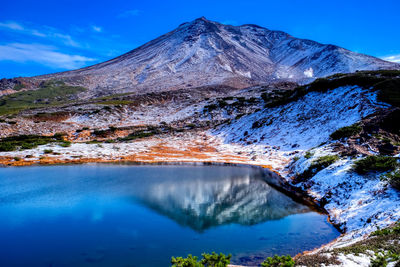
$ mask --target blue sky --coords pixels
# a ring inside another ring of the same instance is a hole
[[[223,23],[238,25],[252,23],[274,30],[282,30],[296,37],[310,39],[323,43],[335,44],[354,51],[400,62],[400,23],[399,18],[400,0],[345,0],[328,1],[314,0],[292,0],[258,1],[254,0],[228,1],[209,0],[195,1],[124,1],[120,0],[106,1],[44,0],[40,1],[24,0],[3,0],[0,7],[0,77],[30,76],[78,68],[107,60],[133,49],[175,28],[180,24],[202,16]]]

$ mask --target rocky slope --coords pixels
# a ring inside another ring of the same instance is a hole
[[[363,250],[359,256],[338,247],[352,245],[355,241],[375,240],[368,235],[379,227],[383,228],[391,225],[400,219],[400,202],[398,184],[387,177],[396,176],[395,169],[399,169],[400,145],[400,71],[374,71],[328,77],[303,86],[287,83],[254,86],[240,90],[232,90],[228,87],[213,87],[144,94],[128,94],[90,100],[77,100],[67,104],[21,111],[17,114],[1,116],[0,126],[3,139],[0,143],[0,163],[6,165],[18,165],[64,163],[137,161],[142,162],[222,162],[251,164],[267,167],[279,173],[282,179],[277,182],[283,187],[300,192],[328,211],[331,220],[344,232],[343,236],[314,255],[312,267],[324,262],[344,266],[367,266],[385,248],[375,247],[376,253]],[[381,156],[391,164],[382,169],[373,169],[364,173],[355,172],[354,163],[369,157],[377,159]],[[51,135],[62,132],[54,139],[20,136],[26,134]],[[335,252],[334,260],[328,261],[326,257]],[[167,198],[175,192],[165,192]],[[61,141],[60,137],[73,143]]]
[[[0,81],[0,92],[7,93],[15,87],[20,88],[22,83],[26,88],[36,88],[42,81],[50,79],[63,80],[69,84],[81,86],[90,89],[83,96],[103,95],[127,92],[138,92],[143,93],[167,90],[181,89],[212,85],[225,85],[234,88],[243,88],[262,83],[268,83],[285,80],[303,82],[336,73],[346,73],[361,70],[389,69],[400,68],[400,65],[369,56],[352,52],[338,46],[321,44],[314,41],[296,38],[284,32],[271,30],[255,25],[232,26],[210,21],[203,17],[190,22],[181,24],[178,28],[127,53],[109,61],[85,68],[77,70],[28,78],[16,79],[4,79]]]

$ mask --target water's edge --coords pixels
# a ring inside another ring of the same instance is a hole
[[[334,224],[330,219],[330,214],[328,213],[320,202],[313,198],[305,191],[288,183],[279,173],[275,171],[258,164],[221,162],[203,161],[156,161],[152,162],[130,161],[120,161],[104,162],[98,161],[100,162],[73,162],[65,163],[43,164],[36,164],[17,166],[0,165],[0,168],[23,168],[33,166],[58,166],[81,165],[144,165],[153,165],[190,166],[231,166],[244,167],[257,168],[263,171],[263,178],[266,183],[275,189],[283,193],[298,202],[306,205],[315,211],[327,215],[329,223],[333,225],[342,235],[344,232],[340,227],[340,225]],[[332,244],[337,238],[331,242]]]
[[[139,166],[143,165],[160,165],[183,166],[232,166],[239,167],[256,168],[262,171],[262,177],[265,182],[272,187],[293,199],[293,200],[309,207],[316,212],[327,215],[328,221],[340,234],[338,237],[326,244],[324,244],[310,251],[303,251],[296,256],[306,253],[307,254],[313,251],[317,251],[328,245],[336,242],[344,233],[340,226],[333,223],[330,219],[330,215],[324,208],[322,204],[314,199],[303,190],[292,185],[280,176],[279,173],[261,165],[241,163],[217,162],[178,161],[174,162],[166,162],[162,161],[158,162],[150,162],[128,161],[122,161],[120,162],[101,162],[79,163],[73,163],[41,164],[36,164],[24,166],[8,166],[0,165],[0,168],[13,168],[17,167],[22,168],[33,166],[52,166],[56,165],[60,166],[79,165],[135,165]]]

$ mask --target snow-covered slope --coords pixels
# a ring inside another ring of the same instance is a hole
[[[270,159],[278,155],[283,158],[292,159],[288,164],[278,163],[280,173],[287,182],[305,192],[315,200],[323,205],[330,215],[330,220],[341,227],[346,233],[341,240],[349,240],[353,238],[358,238],[375,230],[379,227],[383,228],[388,226],[400,219],[400,201],[398,191],[379,178],[382,173],[372,173],[368,175],[357,174],[352,168],[355,161],[365,156],[359,153],[363,151],[371,155],[380,153],[375,149],[366,144],[366,140],[359,136],[356,142],[359,156],[342,156],[340,146],[349,147],[352,142],[332,140],[330,134],[340,128],[358,123],[375,114],[385,113],[383,111],[394,107],[378,101],[376,91],[356,86],[343,86],[322,92],[309,92],[304,96],[287,104],[272,108],[266,108],[252,114],[233,120],[229,123],[221,126],[212,133],[222,137],[227,144],[240,144],[255,151],[258,158],[268,154]],[[320,170],[304,181],[292,179],[304,172],[319,158],[328,155],[338,155],[338,160],[329,166]],[[268,164],[275,168],[273,161],[269,159]],[[363,150],[363,146],[369,148]]]
[[[291,80],[299,82],[305,82],[316,77],[320,77],[340,72],[345,73],[360,70],[368,70],[400,68],[400,65],[369,56],[360,54],[332,45],[327,45],[309,40],[299,39],[280,31],[274,31],[254,25],[230,26],[200,18],[190,22],[181,24],[178,28],[127,53],[112,60],[82,69],[61,73],[35,77],[29,80],[35,82],[50,78],[64,79],[70,83],[80,85],[89,88],[91,94],[104,94],[126,92],[126,91],[139,92],[167,90],[221,84],[231,86],[235,88],[242,88],[261,83],[269,83],[279,80]]]
[[[331,133],[339,128],[350,125],[360,120],[364,117],[374,112],[376,107],[376,93],[369,92],[357,86],[347,86],[324,92],[311,92],[302,98],[286,105],[265,109],[239,119],[230,124],[223,126],[215,132],[224,137],[229,142],[246,144],[251,143],[262,145],[276,146],[282,151],[306,150],[316,146],[328,140]]]

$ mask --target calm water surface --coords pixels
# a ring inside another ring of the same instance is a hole
[[[299,252],[317,247],[332,240],[340,234],[328,223],[326,216],[315,212],[269,186],[263,179],[260,169],[244,167],[194,166],[140,166],[118,165],[80,165],[76,166],[61,166],[10,168],[0,168],[0,266],[169,266],[170,256],[199,255],[203,252],[216,252],[233,253],[233,263],[260,262],[263,258],[278,253],[295,255]]]

